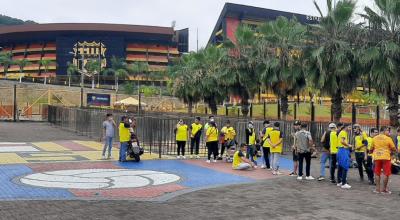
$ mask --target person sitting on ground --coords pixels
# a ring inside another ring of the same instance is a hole
[[[253,162],[246,158],[244,152],[246,152],[247,145],[243,143],[239,146],[241,147],[235,152],[233,159],[232,168],[235,170],[248,170],[256,166],[255,165]]]

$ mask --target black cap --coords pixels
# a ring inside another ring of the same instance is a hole
[[[299,126],[301,125],[301,121],[297,120],[295,122],[294,120],[294,125]]]

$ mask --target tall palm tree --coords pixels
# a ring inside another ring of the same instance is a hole
[[[288,95],[293,96],[300,92],[305,86],[305,75],[302,57],[303,57],[302,48],[305,42],[306,27],[302,25],[294,18],[290,20],[284,17],[278,17],[277,20],[266,23],[259,27],[259,32],[261,36],[259,49],[263,49],[262,57],[263,65],[261,77],[264,84],[272,88],[272,90],[280,99],[283,118],[285,120],[288,113]]]
[[[134,62],[127,65],[127,69],[129,76],[138,77],[140,76],[145,77],[148,79],[148,74],[146,74],[149,70],[149,64],[146,62]],[[140,81],[138,78],[138,92],[140,92]]]
[[[251,27],[247,25],[240,25],[235,32],[236,42],[228,41],[225,43],[225,47],[229,50],[227,58],[227,71],[223,71],[220,78],[223,79],[221,83],[228,88],[230,94],[241,97],[242,113],[243,115],[247,116],[249,112],[249,100],[253,98],[260,88],[259,77],[257,69],[260,63],[257,59],[258,55],[257,44],[257,36]]]
[[[188,104],[188,113],[192,114],[193,105],[201,100],[202,94],[199,89],[198,83],[200,78],[199,73],[199,64],[195,57],[197,53],[191,53],[182,56],[182,57],[174,61],[174,65],[169,67],[168,71],[169,77],[168,85],[172,92],[172,94],[180,99],[186,104]]]
[[[51,64],[54,64],[54,62],[50,60],[48,60],[44,59],[46,60],[41,60],[39,61],[40,65],[44,67],[44,72],[47,73],[48,73],[49,67]]]
[[[115,83],[115,89],[117,93],[118,91],[119,83],[119,79],[124,79],[129,76],[128,75],[127,68],[127,64],[123,58],[119,58],[114,56],[110,59],[111,67],[102,72],[105,75],[109,75],[110,73],[113,77],[114,75]]]
[[[367,73],[374,85],[374,88],[380,93],[386,96],[390,119],[390,124],[393,126],[399,126],[398,116],[399,106],[398,101],[398,97],[400,93],[400,87],[399,83],[400,79],[399,73],[400,57],[400,2],[396,0],[375,0],[378,11],[374,11],[368,7],[365,8],[365,14],[361,15],[369,21],[369,28],[368,37],[369,41],[366,45],[360,59],[362,64],[366,67]]]
[[[75,65],[69,62],[67,64],[67,68],[68,84],[69,88],[71,85],[71,77],[77,73],[79,72],[78,69],[79,68]]]
[[[336,5],[331,0],[327,0],[327,14],[324,15],[315,1],[313,1],[321,17],[321,23],[312,27],[314,36],[311,40],[314,45],[307,53],[307,77],[312,86],[321,91],[322,95],[327,95],[331,97],[334,120],[339,121],[342,115],[342,103],[344,96],[352,91],[355,87],[359,73],[354,69],[355,55],[354,55],[350,39],[346,38],[348,32],[351,27],[351,19],[354,13],[355,7],[355,0],[342,0],[337,2]]]
[[[19,66],[20,73],[23,73],[26,66],[29,66],[31,64],[28,60],[24,58],[24,59],[15,60],[14,63],[14,64]]]
[[[13,63],[11,58],[12,54],[9,52],[0,52],[0,65],[2,65],[4,69],[4,74],[7,75],[8,70],[9,66]]]

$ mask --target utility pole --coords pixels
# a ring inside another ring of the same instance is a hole
[[[197,33],[196,34],[197,38],[196,42],[197,40],[196,44],[197,44],[196,52],[198,52],[199,48],[199,42],[198,37],[199,39],[198,32],[198,27],[197,29]]]

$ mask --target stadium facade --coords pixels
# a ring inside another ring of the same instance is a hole
[[[151,71],[160,71],[165,70],[173,58],[179,56],[183,53],[188,52],[188,29],[179,30],[175,30],[171,27],[142,26],[136,25],[112,24],[79,23],[54,23],[50,24],[35,24],[8,26],[0,26],[0,44],[1,50],[12,54],[12,61],[25,59],[30,62],[24,69],[24,76],[37,77],[51,77],[57,75],[66,75],[68,62],[73,63],[80,67],[89,60],[97,59],[101,64],[102,68],[110,67],[110,59],[114,56],[125,59],[128,63],[135,62],[148,62]],[[20,66],[16,65],[11,65],[7,71],[7,76],[20,75]],[[42,60],[48,60],[50,61],[46,72]],[[4,67],[0,66],[0,77],[6,75]]]

